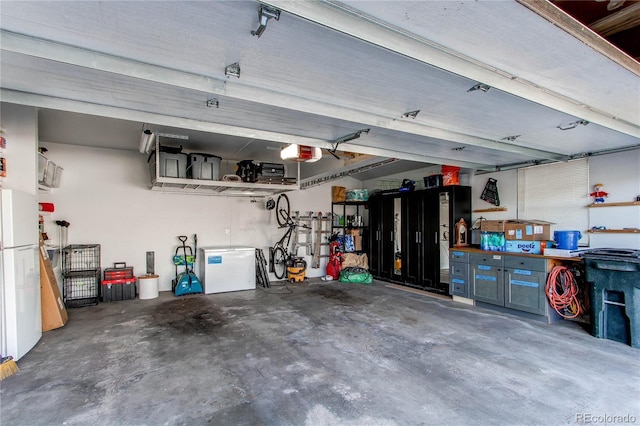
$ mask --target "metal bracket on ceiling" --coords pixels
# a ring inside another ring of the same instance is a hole
[[[266,28],[268,20],[272,18],[279,20],[280,15],[281,11],[274,7],[265,5],[261,5],[258,12],[259,14],[259,26],[256,30],[252,30],[251,34],[259,38],[262,34]]]
[[[564,131],[564,130],[568,130],[573,129],[580,125],[588,125],[590,122],[586,120],[582,119],[581,119],[574,122],[566,124],[561,124],[557,126],[557,128]]]
[[[481,90],[482,92],[486,92],[492,87],[488,85],[483,83],[478,83],[466,91],[469,92],[473,92],[471,91]]]
[[[240,74],[241,70],[240,67],[239,62],[235,62],[235,63],[229,65],[225,67],[225,75],[228,76],[234,76],[238,78],[240,78]]]
[[[404,113],[402,117],[405,118],[410,118],[415,119],[420,112],[420,110],[414,110],[416,111],[412,111]]]
[[[332,149],[328,150],[334,157],[338,158],[335,153],[339,145],[346,142],[356,139],[360,137],[362,133],[369,133],[370,129],[363,129],[356,132],[352,133],[331,141]]]
[[[214,108],[219,108],[219,102],[217,98],[211,98],[213,99],[208,99],[206,102],[206,106],[210,108],[216,107]]]

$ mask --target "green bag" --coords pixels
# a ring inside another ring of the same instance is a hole
[[[345,283],[352,283],[371,284],[373,280],[372,275],[366,269],[358,267],[345,267],[340,272],[340,276],[339,281]]]

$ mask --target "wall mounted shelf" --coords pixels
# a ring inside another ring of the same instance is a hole
[[[598,229],[594,229],[587,231],[590,233],[600,233],[621,234],[640,234],[640,229],[634,228],[636,229],[606,229],[602,230]]]
[[[611,207],[633,206],[640,206],[640,201],[632,201],[630,202],[626,202],[604,203],[593,203],[588,205],[587,207],[590,208]]]
[[[477,209],[473,210],[474,213],[483,213],[498,212],[502,212],[507,211],[507,207],[494,207],[496,208]]]

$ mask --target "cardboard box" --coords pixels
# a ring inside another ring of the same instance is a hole
[[[480,225],[481,231],[494,232],[504,232],[506,240],[541,241],[551,239],[550,226],[553,223],[539,220],[483,220]]]
[[[489,232],[504,232],[504,226],[505,220],[484,220],[480,222],[480,230],[484,232],[484,231]]]
[[[46,249],[41,238],[39,251],[40,265],[41,305],[42,315],[42,332],[62,327],[68,322],[68,315],[64,303],[62,299],[53,268]]]
[[[353,237],[353,241],[354,251],[361,251],[363,250],[362,241],[362,236],[359,229],[350,229],[347,233]]]
[[[511,220],[504,222],[505,239],[509,240],[542,241],[551,239],[550,228],[551,223],[538,220],[533,220],[529,221],[525,220]]]
[[[513,253],[538,254],[542,254],[547,246],[550,246],[554,243],[551,241],[539,241],[517,240],[505,240],[505,251]]]
[[[359,236],[354,236],[354,247],[355,251],[361,251],[363,250],[362,241],[362,236],[357,235]]]
[[[346,199],[346,188],[341,186],[332,186],[332,202],[344,202]]]

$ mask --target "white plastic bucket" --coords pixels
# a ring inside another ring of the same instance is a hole
[[[150,299],[157,298],[159,293],[158,281],[159,277],[158,275],[144,275],[138,277],[138,287],[139,299]]]

